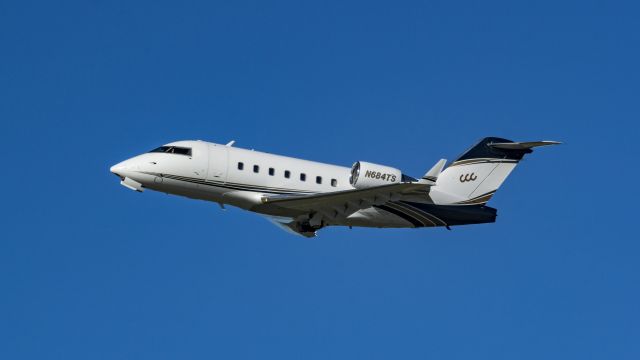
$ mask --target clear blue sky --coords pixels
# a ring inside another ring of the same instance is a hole
[[[0,3],[0,129],[4,143],[0,251],[0,359],[537,359],[640,359],[640,243],[637,235],[638,137],[640,62],[638,4],[602,1],[454,2],[265,2],[161,1],[59,2],[7,1]],[[520,165],[490,203],[500,211],[496,224],[440,229],[326,229],[313,241],[288,235],[256,215],[233,209],[223,212],[217,205],[149,192],[140,194],[125,190],[108,170],[111,164],[175,139],[200,139],[224,143],[234,138],[239,146],[349,166],[357,159],[392,165],[415,177],[444,157],[451,159],[484,135],[521,140],[561,140],[565,145],[539,150]]]

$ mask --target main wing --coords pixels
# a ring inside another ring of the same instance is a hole
[[[277,221],[278,225],[283,225],[299,234],[308,237],[315,237],[315,231],[328,224],[337,223],[345,219],[350,215],[360,210],[368,208],[374,205],[382,205],[390,201],[396,201],[406,195],[425,192],[435,183],[424,179],[418,182],[400,183],[362,189],[357,189],[309,195],[279,195],[262,197],[262,204],[256,206],[253,210],[260,212],[282,215],[286,214],[293,215],[289,223],[282,221],[280,216]]]

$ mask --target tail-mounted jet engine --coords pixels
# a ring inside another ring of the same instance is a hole
[[[357,189],[361,189],[390,184],[399,183],[411,179],[413,179],[402,174],[400,170],[390,167],[366,162],[358,161],[352,166],[350,180],[351,185]]]

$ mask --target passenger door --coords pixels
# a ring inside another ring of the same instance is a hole
[[[209,144],[209,164],[207,176],[207,181],[222,182],[226,182],[227,176],[228,152],[228,147],[223,145]]]

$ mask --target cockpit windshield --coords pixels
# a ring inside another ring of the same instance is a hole
[[[152,154],[153,152],[160,153],[168,153],[184,155],[188,156],[192,156],[192,149],[190,148],[181,147],[173,146],[162,146],[150,151]]]

